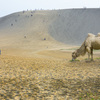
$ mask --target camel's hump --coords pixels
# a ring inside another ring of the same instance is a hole
[[[98,33],[97,36],[100,36],[100,33]]]
[[[88,37],[95,36],[94,34],[90,33],[88,33]]]

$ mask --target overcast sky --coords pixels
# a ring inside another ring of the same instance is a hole
[[[0,0],[0,17],[2,17],[9,14],[20,11],[27,10],[27,9],[29,10],[42,9],[46,9],[44,10],[49,9],[51,9],[49,10],[54,9],[61,9],[76,8],[85,8],[83,7],[90,8],[99,8],[100,6],[100,0]]]

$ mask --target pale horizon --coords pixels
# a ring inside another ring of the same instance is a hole
[[[47,10],[52,10],[57,9],[55,10],[62,9],[66,9],[81,8],[100,8],[100,0],[91,0],[93,1],[89,0],[80,0],[82,1],[78,0],[58,0],[60,1],[56,0],[40,0],[42,1],[38,0],[13,0],[15,1],[11,0],[7,0],[9,1],[4,0],[0,0],[0,17],[1,17],[17,12],[25,10],[36,10],[34,9],[38,10],[42,10],[40,9]]]

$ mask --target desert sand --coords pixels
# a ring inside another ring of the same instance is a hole
[[[100,98],[100,51],[94,50],[94,62],[87,61],[87,55],[77,58],[78,60],[71,62],[72,57],[71,56],[72,52],[78,48],[82,43],[85,39],[88,33],[92,32],[92,33],[96,34],[100,31],[99,24],[100,19],[99,14],[100,9],[71,9],[67,10],[63,10],[43,11],[25,11],[19,12],[0,18],[0,47],[1,51],[0,60],[0,100],[99,100]]]

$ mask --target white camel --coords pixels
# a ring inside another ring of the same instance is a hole
[[[91,56],[91,60],[93,60],[93,49],[97,49],[96,50],[100,49],[100,34],[99,32],[97,36],[91,33],[90,34],[89,32],[87,37],[79,49],[78,49],[72,53],[72,60],[74,60],[81,55],[82,56],[83,56],[87,53],[85,52],[88,52],[88,60],[90,60],[90,54]]]

